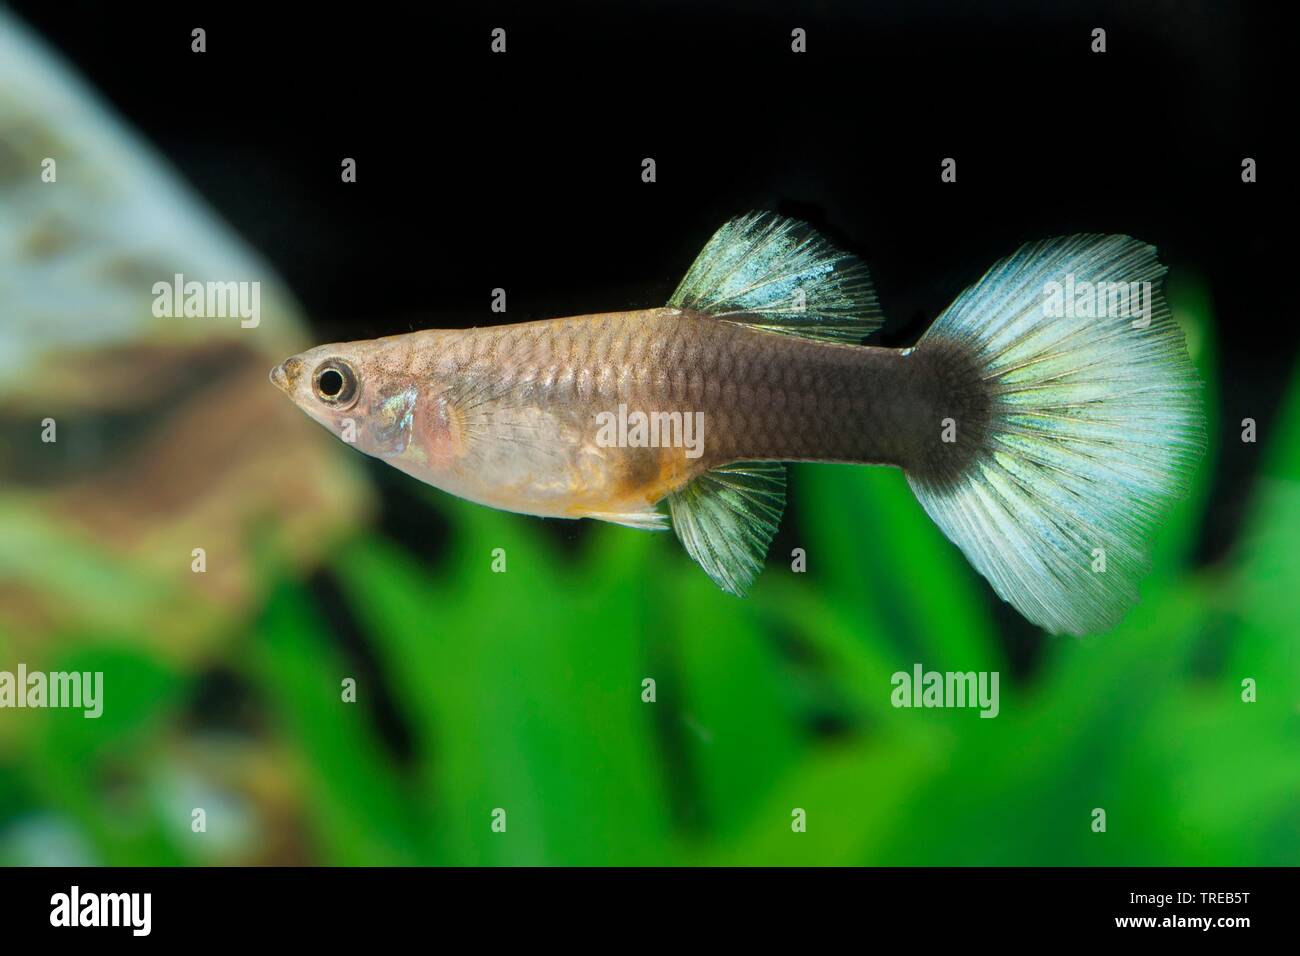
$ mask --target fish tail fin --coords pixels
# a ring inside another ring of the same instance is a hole
[[[1124,236],[1079,235],[1028,244],[992,268],[938,318],[913,351],[919,370],[928,368],[951,396],[952,414],[907,469],[908,482],[925,510],[1000,595],[1032,622],[1054,633],[1088,634],[1112,628],[1138,598],[1137,583],[1149,569],[1148,537],[1182,494],[1206,445],[1199,379],[1160,290],[1164,270],[1153,247]]]

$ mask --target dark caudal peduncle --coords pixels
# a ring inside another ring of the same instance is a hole
[[[703,393],[710,460],[796,460],[896,465],[931,483],[944,484],[959,475],[980,447],[987,428],[990,402],[976,365],[957,347],[941,342],[910,350],[824,343],[703,318],[686,324],[697,332],[686,352],[686,381],[716,382]]]

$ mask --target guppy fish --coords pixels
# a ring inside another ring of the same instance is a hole
[[[1081,634],[1110,628],[1137,598],[1137,581],[1147,569],[1146,538],[1185,487],[1205,444],[1198,379],[1159,288],[1164,271],[1154,248],[1124,236],[1081,235],[1031,243],[997,264],[953,302],[911,349],[856,345],[881,322],[866,266],[797,221],[759,212],[730,220],[712,237],[664,308],[581,316],[465,330],[434,330],[316,347],[277,365],[270,377],[305,413],[362,451],[449,493],[499,509],[548,517],[593,518],[645,529],[673,528],[688,552],[723,590],[742,596],[760,569],[784,507],[784,461],[844,462],[900,466],[922,506],[1004,600],[1048,631]],[[1136,317],[1124,292],[1145,305]]]

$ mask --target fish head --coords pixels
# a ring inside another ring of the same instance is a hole
[[[404,455],[410,447],[419,389],[413,381],[401,351],[382,340],[326,344],[290,357],[271,370],[270,378],[301,410],[347,443],[372,456],[391,459]]]

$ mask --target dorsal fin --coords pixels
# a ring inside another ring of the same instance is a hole
[[[724,224],[709,240],[668,302],[668,306],[697,311],[748,326],[812,339],[856,342],[879,327],[882,321],[866,265],[856,257],[835,248],[806,223],[762,211],[737,217]]]
[[[699,476],[684,488],[668,496],[673,528],[687,551],[719,587],[735,596],[742,596],[762,568],[767,551],[779,524],[785,503],[785,467],[781,462],[738,462],[716,468]]]

